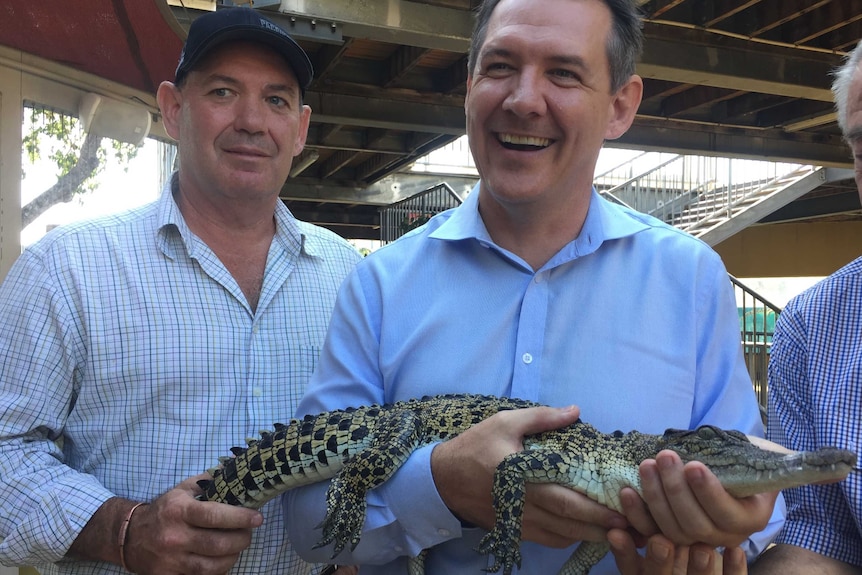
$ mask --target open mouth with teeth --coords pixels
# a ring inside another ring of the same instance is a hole
[[[518,151],[535,151],[543,149],[549,146],[552,142],[552,140],[545,138],[529,136],[522,136],[500,133],[498,137],[499,142],[507,149]]]

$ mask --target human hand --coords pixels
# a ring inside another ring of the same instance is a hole
[[[523,450],[523,436],[567,426],[577,420],[580,411],[574,407],[561,409],[546,407],[524,409],[500,412],[472,427],[458,436],[435,447],[431,457],[432,474],[440,496],[452,512],[462,520],[489,530],[493,527],[495,519],[492,503],[492,479],[497,466],[505,456]],[[623,516],[563,486],[554,484],[527,484],[521,538],[551,547],[565,547],[582,540],[605,541],[607,529],[614,527],[625,528],[628,524]]]
[[[262,524],[263,518],[259,511],[212,502],[204,502],[194,499],[201,492],[196,481],[210,477],[203,474],[184,481],[149,504],[136,510],[128,527],[125,549],[126,563],[134,573],[168,575],[187,573],[206,575],[218,575],[227,573],[251,542],[252,530]]]
[[[677,453],[667,450],[659,453],[655,460],[647,460],[640,464],[643,499],[631,488],[622,489],[621,500],[625,515],[636,531],[648,536],[660,532],[677,545],[706,544],[711,547],[736,548],[752,534],[765,528],[770,518],[778,492],[762,493],[743,498],[735,498],[726,491],[712,472],[701,462],[690,462],[684,465]]]
[[[650,537],[647,542],[645,558],[638,553],[631,534],[623,530],[613,530],[608,533],[608,541],[621,575],[715,575],[719,572],[715,569],[719,559],[717,551],[704,544],[677,547],[668,539],[660,534]],[[726,548],[722,556],[721,575],[748,575],[747,562],[744,551],[738,547]]]

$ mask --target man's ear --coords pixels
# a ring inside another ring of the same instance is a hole
[[[160,109],[166,133],[172,138],[177,141],[179,140],[179,118],[182,105],[182,95],[180,89],[176,87],[172,82],[164,81],[159,86],[156,96],[158,105]]]
[[[610,118],[605,135],[605,140],[612,140],[620,137],[627,131],[633,122],[641,101],[643,93],[643,82],[640,76],[632,75],[628,82],[614,95],[611,103]]]

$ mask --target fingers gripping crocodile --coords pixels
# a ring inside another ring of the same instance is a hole
[[[199,482],[204,492],[200,499],[256,508],[279,494],[296,487],[332,479],[327,495],[327,510],[319,546],[333,544],[334,554],[358,544],[366,511],[366,493],[388,480],[418,446],[451,438],[499,411],[537,406],[524,400],[473,395],[448,395],[328,412],[275,426],[274,432],[262,432],[260,439],[250,439],[246,448],[233,447],[234,457],[221,458],[222,467],[210,470],[213,480]],[[706,464],[731,494],[738,497],[826,480],[843,478],[856,467],[855,453],[833,448],[790,454],[762,450],[751,443],[743,433],[704,426],[692,431],[670,430],[659,436],[636,432],[604,434],[580,420],[566,428],[525,437],[525,450],[506,457],[495,471],[493,494],[496,516],[495,526],[482,540],[477,551],[494,555],[493,571],[508,575],[520,561],[521,514],[524,503],[522,496],[525,482],[562,484],[620,512],[619,492],[626,485],[640,491],[638,464],[665,449],[676,451],[684,462],[698,460]],[[582,542],[561,570],[560,575],[584,575],[608,552],[607,544]],[[421,557],[410,562],[410,574],[423,573]]]

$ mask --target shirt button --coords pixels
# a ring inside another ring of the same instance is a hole
[[[542,282],[542,278],[540,275],[536,275],[534,278],[534,282],[537,283],[537,284]]]
[[[444,528],[441,528],[437,531],[440,536],[445,537],[446,537],[450,536],[450,532],[449,530]]]
[[[263,396],[263,392],[261,388],[257,387],[253,388],[252,393],[254,397],[261,397]]]
[[[531,364],[533,360],[533,359],[532,355],[528,353],[524,353],[522,357],[523,362],[526,364]]]

